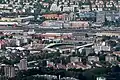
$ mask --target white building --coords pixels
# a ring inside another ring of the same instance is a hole
[[[20,40],[18,39],[16,39],[16,45],[19,46],[20,46]]]
[[[117,61],[117,58],[118,57],[109,55],[105,57],[105,61],[112,62],[113,61]]]
[[[15,68],[12,66],[4,65],[3,67],[2,65],[5,77],[11,78],[15,77]]]
[[[92,62],[93,61],[97,62],[98,60],[99,62],[99,57],[95,56],[88,56],[88,61]]]
[[[92,53],[94,53],[94,49],[92,48],[84,48],[86,55],[87,56]]]
[[[72,62],[81,62],[81,58],[79,57],[71,57],[70,60]]]
[[[102,77],[97,77],[97,80],[106,80],[106,78]]]
[[[55,3],[53,3],[50,8],[50,11],[60,11],[60,6],[56,6],[58,5]]]
[[[101,51],[111,51],[111,47],[105,44],[107,43],[104,42],[99,43],[101,44],[95,44],[93,47],[95,51],[95,53],[97,53]]]
[[[66,11],[74,11],[74,7],[63,7],[63,11],[65,12]]]
[[[105,22],[105,12],[103,11],[99,11],[98,13],[97,11],[96,20],[98,23],[102,23]]]
[[[34,29],[29,29],[28,34],[35,34],[36,33]]]
[[[27,70],[27,60],[25,59],[21,59],[23,60],[20,60],[19,66],[18,66],[20,70]]]

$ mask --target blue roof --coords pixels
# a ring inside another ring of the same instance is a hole
[[[86,18],[92,17],[96,17],[95,12],[80,12],[79,15],[81,17],[88,17]]]

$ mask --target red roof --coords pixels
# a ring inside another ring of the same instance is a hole
[[[57,64],[57,69],[66,69],[66,66],[61,64]]]
[[[7,41],[5,40],[0,40],[0,44],[3,45],[7,43]]]

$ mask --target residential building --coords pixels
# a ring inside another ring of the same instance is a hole
[[[116,31],[104,31],[96,33],[96,36],[110,36],[110,37],[114,36],[119,37],[120,36],[120,32]]]
[[[27,60],[25,59],[21,59],[19,65],[18,64],[19,70],[27,70]]]
[[[54,3],[53,3],[50,8],[50,11],[61,11],[60,7],[56,5],[58,4]]]
[[[54,63],[50,61],[45,62],[47,63],[47,67],[54,67]]]
[[[117,61],[117,57],[116,56],[108,55],[105,57],[105,61],[112,62]]]
[[[97,77],[97,80],[106,80],[106,78],[104,77]]]
[[[84,29],[89,28],[89,22],[87,21],[70,21],[69,23],[72,29],[73,28],[83,28]]]
[[[111,51],[111,47],[109,46],[102,45],[98,46],[94,46],[95,53],[97,53],[101,51]]]
[[[63,15],[59,14],[45,14],[41,16],[45,17],[45,19],[52,20],[56,20],[54,19],[58,20],[61,20],[63,17]]]
[[[78,80],[78,79],[71,77],[64,77],[60,79],[58,80]]]
[[[77,69],[81,69],[85,70],[86,69],[90,69],[91,67],[92,66],[88,64],[84,65],[85,64],[78,62],[73,63],[75,62],[71,63],[69,63],[66,65],[66,69],[72,69],[76,68]]]
[[[84,12],[80,12],[79,15],[80,20],[83,21],[95,21],[96,17],[96,13],[95,12],[91,12],[85,11]]]
[[[46,20],[48,21],[44,21],[42,24],[42,28],[60,28],[64,27],[64,21],[56,21],[52,20],[54,21],[50,20]]]
[[[70,57],[70,61],[73,62],[81,62],[81,58],[79,57]]]
[[[113,54],[117,56],[120,56],[120,51],[114,51]]]
[[[96,18],[96,22],[101,23],[105,22],[105,12],[103,11],[99,11],[98,13],[97,11]]]
[[[76,14],[72,12],[68,14],[67,13],[63,13],[62,16],[63,16],[62,20],[67,21],[74,21],[76,18]]]
[[[3,68],[4,76],[10,78],[14,78],[15,76],[15,68],[13,66],[9,65],[5,65],[1,66],[2,70]]]
[[[99,61],[99,57],[95,56],[88,56],[88,61],[90,62],[95,61],[93,62],[98,62]]]
[[[92,53],[94,53],[94,49],[92,48],[86,48],[82,49],[85,50],[85,55],[87,56]]]

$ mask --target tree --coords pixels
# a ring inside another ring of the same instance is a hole
[[[87,61],[86,57],[84,57],[82,58],[82,62],[85,66],[86,65]]]
[[[81,56],[85,56],[86,54],[86,50],[84,48],[81,53]]]
[[[120,68],[119,65],[115,65],[117,66],[112,67],[112,72],[118,73],[117,72],[119,73],[120,72]]]
[[[85,76],[81,73],[80,72],[78,78],[81,80],[86,80]]]
[[[44,0],[44,2],[52,4],[53,2],[50,0]]]
[[[3,0],[0,0],[0,2],[1,4]]]
[[[92,5],[91,0],[88,0],[90,11],[92,11]]]
[[[116,41],[109,40],[108,43],[111,47],[113,47],[117,45]]]
[[[35,3],[34,6],[35,9],[36,7],[35,14],[35,15],[39,15],[41,10],[43,7],[44,6],[39,3]]]
[[[107,9],[106,8],[106,4],[107,2],[106,1],[108,0],[102,0],[104,5],[103,10]]]
[[[110,39],[110,36],[102,36],[102,41],[105,41]]]
[[[86,32],[85,37],[89,37],[87,33]]]
[[[108,72],[108,68],[92,68],[94,69],[86,70],[87,71],[83,72],[83,76],[85,76],[86,80],[96,80],[96,76],[100,76],[104,74],[107,74]]]
[[[119,1],[120,0],[114,0],[118,6]]]
[[[6,3],[5,0],[0,0],[0,3]]]
[[[1,37],[0,39],[4,39],[6,37],[2,36]]]
[[[82,7],[82,1],[79,1],[79,6],[81,10]]]
[[[100,61],[105,61],[105,55],[100,55],[99,58]]]
[[[11,39],[14,37],[12,35],[8,37]]]
[[[113,2],[112,1],[112,5],[111,10],[116,10],[116,8]]]
[[[106,25],[104,26],[109,25],[109,22],[106,17],[105,20],[104,25]]]

